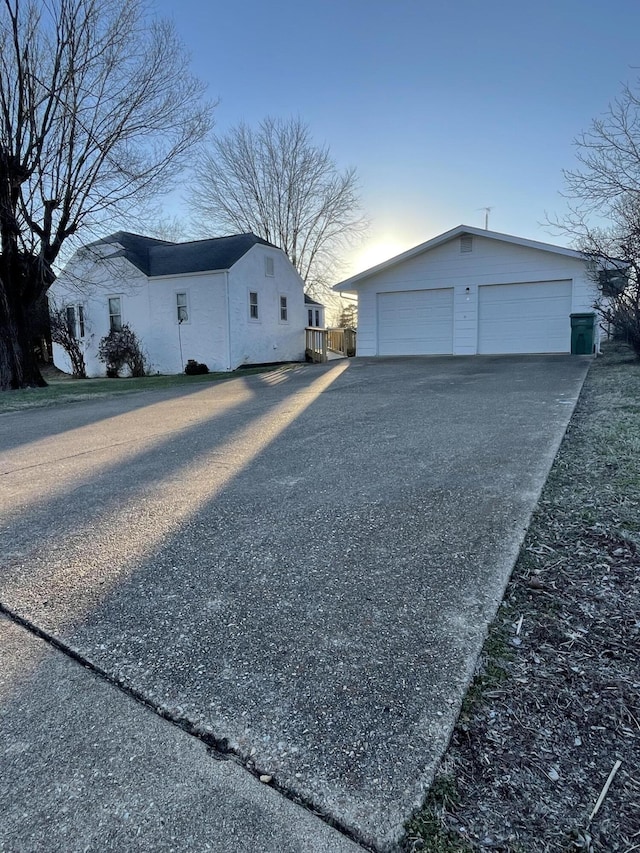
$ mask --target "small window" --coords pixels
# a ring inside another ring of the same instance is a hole
[[[250,318],[257,320],[259,316],[258,307],[258,292],[249,292],[249,310]]]
[[[287,322],[288,318],[288,313],[287,296],[280,296],[280,318],[281,322]]]
[[[274,277],[274,259],[270,256],[266,256],[264,260],[265,260],[265,275],[270,277]]]
[[[311,327],[313,326],[313,311],[312,309],[308,309],[308,326]]]
[[[85,334],[85,324],[84,305],[70,305],[66,307],[66,319],[67,327],[71,336],[75,338],[84,338]]]
[[[316,327],[320,327],[320,313],[319,309],[315,309],[315,323]]]
[[[71,337],[75,338],[77,337],[76,320],[76,310],[74,305],[70,305],[66,307],[66,319],[67,329]]]
[[[108,299],[110,331],[118,331],[122,329],[122,322],[121,301],[121,297],[112,297]]]
[[[460,236],[460,253],[468,253],[472,252],[473,248],[473,235],[469,234],[464,234]]]
[[[187,292],[176,293],[177,322],[181,324],[188,321],[189,317],[188,313]]]

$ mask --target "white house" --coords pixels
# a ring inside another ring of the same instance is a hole
[[[325,328],[325,309],[323,305],[310,297],[309,295],[305,294],[305,308],[307,315],[306,323],[308,328],[309,327]]]
[[[592,312],[597,291],[587,263],[578,251],[468,226],[461,225],[395,257],[335,285],[335,291],[356,292],[358,299],[357,356],[432,354],[564,353],[571,351],[571,314]]]
[[[173,374],[182,372],[189,358],[207,364],[210,370],[229,371],[246,364],[304,360],[307,316],[302,280],[284,252],[251,233],[178,244],[121,231],[87,246],[75,254],[49,291],[49,300],[66,309],[68,319],[83,343],[88,376],[104,375],[107,367],[98,358],[98,342],[111,330],[127,324],[140,340],[150,372]],[[66,352],[54,344],[54,364],[69,372],[70,366]]]

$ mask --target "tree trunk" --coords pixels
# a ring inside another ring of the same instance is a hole
[[[40,372],[32,345],[30,315],[29,306],[20,305],[18,297],[13,298],[8,294],[2,279],[0,279],[0,391],[29,387],[45,387],[46,383]]]

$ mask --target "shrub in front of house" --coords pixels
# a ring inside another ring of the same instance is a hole
[[[127,366],[132,377],[141,377],[145,375],[145,360],[140,343],[136,335],[128,325],[124,324],[120,329],[113,329],[100,341],[98,349],[98,358],[106,364],[106,373],[108,378],[118,378],[123,367]]]
[[[185,374],[190,375],[207,374],[209,370],[207,365],[203,363],[199,363],[193,359],[189,359],[185,368]]]

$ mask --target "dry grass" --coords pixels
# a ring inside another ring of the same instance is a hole
[[[612,348],[593,364],[573,418],[540,501],[504,599],[485,646],[476,677],[424,810],[409,824],[403,848],[441,853],[487,850],[515,853],[551,851],[605,853],[640,851],[640,365],[628,350]],[[616,761],[621,762],[598,812],[589,819]]]

